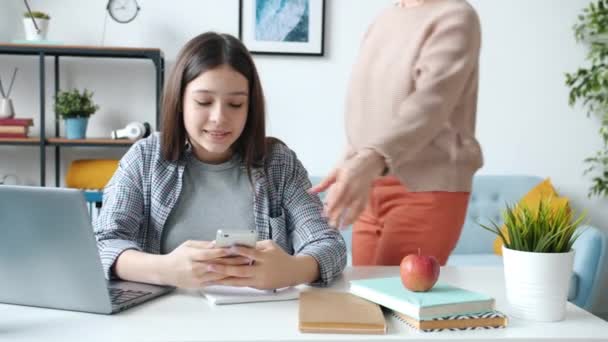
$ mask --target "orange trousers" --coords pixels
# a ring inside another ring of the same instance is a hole
[[[353,265],[399,265],[403,257],[410,254],[419,252],[423,255],[435,256],[441,265],[445,265],[459,238],[464,223],[469,197],[469,192],[409,192],[396,177],[381,177],[375,181],[372,188],[368,205],[353,226],[353,240],[352,244],[353,258]]]

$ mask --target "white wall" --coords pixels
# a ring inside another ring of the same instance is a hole
[[[584,64],[585,47],[575,44],[571,28],[580,10],[588,0],[553,1],[549,0],[470,0],[481,16],[483,40],[478,118],[478,133],[485,155],[485,164],[480,174],[533,174],[551,177],[561,194],[571,197],[575,207],[588,209],[591,223],[608,232],[608,199],[587,199],[588,179],[582,177],[583,160],[601,146],[598,119],[587,119],[582,108],[570,109],[567,104],[568,91],[564,84],[564,74]],[[306,57],[255,56],[268,100],[269,132],[287,142],[297,153],[312,174],[323,174],[330,169],[344,145],[342,118],[345,89],[361,36],[370,20],[392,0],[327,0],[326,57]],[[170,67],[181,45],[200,32],[214,30],[238,34],[238,0],[181,1],[170,4],[165,1],[139,0],[142,10],[135,22],[125,25],[115,23],[105,15],[105,0],[78,1],[74,0],[51,1],[29,0],[33,8],[49,11],[52,17],[49,39],[71,44],[100,45],[105,20],[107,20],[105,44],[162,48]],[[153,70],[150,61],[66,59],[62,65],[61,83],[65,87],[88,87],[96,92],[95,98],[102,108],[90,121],[89,135],[107,135],[109,131],[132,120],[153,120],[154,106]],[[14,94],[15,107],[20,116],[36,116],[38,105],[37,60],[32,57],[23,58],[0,56],[0,77],[7,78],[11,67],[18,66],[21,70]],[[31,147],[0,147],[0,173],[18,173],[23,182],[34,185],[38,182],[38,149]],[[20,20],[14,18],[24,10],[20,0],[3,0],[0,6],[0,41],[23,38]],[[96,156],[118,157],[123,151],[119,149],[70,148],[62,150],[64,168],[72,159],[88,157],[93,150]],[[604,296],[595,311],[608,313],[608,296]],[[47,182],[53,179],[51,149],[49,149]],[[52,84],[49,80],[47,96],[52,96]],[[48,118],[49,134],[52,121]]]

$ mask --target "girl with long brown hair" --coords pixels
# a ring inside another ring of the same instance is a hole
[[[218,284],[271,289],[304,283],[326,285],[341,273],[346,263],[346,248],[340,233],[330,227],[322,216],[322,205],[318,197],[305,192],[311,186],[306,171],[293,151],[278,140],[266,137],[264,97],[258,74],[250,54],[239,40],[227,34],[205,33],[188,42],[179,54],[165,89],[162,108],[163,122],[160,132],[136,143],[122,159],[118,169],[104,191],[104,205],[95,226],[98,245],[107,278],[115,277],[126,280],[181,287],[196,287]],[[213,241],[217,229],[255,229],[259,240],[255,248],[242,247],[216,248]]]

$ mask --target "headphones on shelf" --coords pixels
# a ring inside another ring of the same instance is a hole
[[[135,140],[149,136],[151,133],[151,125],[147,122],[142,123],[138,122],[132,122],[128,124],[123,128],[115,130],[111,132],[112,139],[122,139],[126,138],[128,139]]]

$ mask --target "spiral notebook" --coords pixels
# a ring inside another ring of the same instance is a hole
[[[505,314],[496,310],[478,314],[469,314],[453,315],[421,321],[404,314],[392,311],[392,315],[402,322],[413,328],[426,332],[434,332],[446,330],[452,331],[461,330],[479,330],[501,328],[507,327],[508,319]]]
[[[239,287],[215,285],[206,287],[200,290],[201,295],[205,297],[209,303],[216,305],[246,303],[259,302],[280,301],[293,300],[297,299],[299,295],[299,290],[294,287],[288,287],[275,290],[260,290],[248,287]]]

